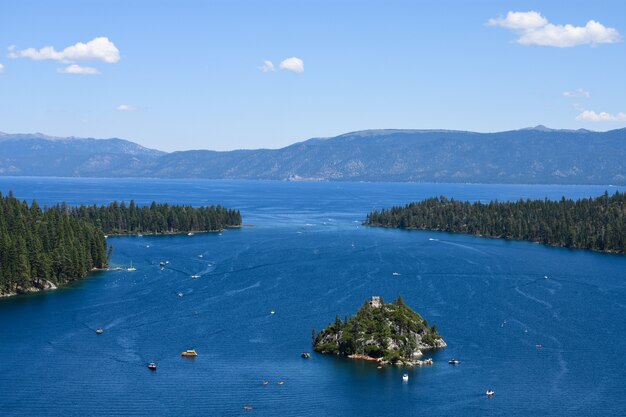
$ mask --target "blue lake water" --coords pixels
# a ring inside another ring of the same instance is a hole
[[[138,271],[104,271],[63,290],[0,300],[0,416],[30,416],[185,416],[377,416],[386,415],[429,416],[626,415],[626,257],[454,234],[364,228],[359,224],[369,210],[440,195],[473,200],[594,196],[617,188],[597,186],[560,186],[254,182],[243,181],[0,178],[0,191],[40,202],[99,203],[131,198],[140,203],[156,201],[197,205],[216,203],[241,209],[247,228],[190,236],[109,238],[115,249],[110,263],[126,267],[131,261]],[[373,364],[313,354],[310,360],[300,359],[300,352],[310,351],[311,330],[323,328],[336,317],[352,314],[373,294],[390,301],[399,295],[431,323],[435,323],[450,347],[427,355],[436,361],[432,367],[409,369],[409,383],[402,383],[402,368],[377,369]],[[180,357],[181,351],[194,347],[200,356],[191,360]],[[155,360],[159,370],[150,373],[145,364]],[[453,357],[463,361],[458,367],[446,364]],[[490,399],[483,394],[489,387],[497,393]],[[166,270],[159,269],[159,261],[169,260]]]

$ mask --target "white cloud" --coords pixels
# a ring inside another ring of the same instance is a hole
[[[575,119],[580,121],[601,122],[617,122],[626,121],[626,113],[621,112],[614,114],[603,112],[596,113],[595,111],[589,110],[583,110]]]
[[[95,68],[91,67],[84,67],[76,64],[72,64],[64,68],[58,68],[56,72],[68,74],[91,75],[96,75],[100,74],[99,70]]]
[[[266,73],[267,72],[273,72],[275,71],[275,67],[272,61],[266,60],[264,62],[263,60],[263,65],[260,67],[259,68],[262,72]]]
[[[539,13],[535,11],[523,12],[516,12],[508,11],[506,18],[501,18],[489,19],[488,24],[494,26],[501,26],[509,29],[518,30],[529,30],[538,28],[548,24],[548,20]]]
[[[300,59],[296,57],[291,57],[284,60],[280,63],[280,69],[282,69],[300,73],[304,72],[304,65],[303,60]]]
[[[35,60],[54,60],[66,63],[73,63],[79,61],[100,61],[111,64],[116,63],[120,60],[120,56],[118,48],[106,37],[98,37],[86,43],[79,42],[73,45],[67,47],[61,51],[57,51],[53,46],[47,46],[40,49],[30,48],[20,50],[16,50],[15,46],[9,47],[9,52],[8,56],[11,58],[29,58]]]
[[[0,63],[0,74],[2,73],[4,69],[4,65]]]
[[[581,88],[579,88],[573,91],[565,91],[561,94],[565,97],[583,97],[590,98],[591,96],[590,92],[585,90]]]
[[[574,26],[570,24],[560,25],[551,23],[537,11],[521,12],[515,12],[509,11],[504,18],[489,19],[488,25],[499,26],[512,30],[518,34],[517,42],[523,45],[532,45],[562,47],[570,47],[588,44],[595,45],[605,43],[616,43],[621,41],[621,36],[616,29],[607,27],[596,21],[590,20],[583,26]]]
[[[118,106],[117,105],[116,110],[121,111],[129,112],[137,110],[133,106],[125,104],[122,104]]]

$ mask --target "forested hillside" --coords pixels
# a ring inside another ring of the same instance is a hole
[[[467,233],[480,236],[527,240],[550,245],[619,253],[626,253],[626,193],[617,192],[611,196],[607,193],[597,198],[574,200],[564,198],[559,201],[539,200],[523,200],[512,202],[469,203],[441,197],[370,213],[365,221],[367,225],[374,226]]]
[[[35,201],[31,204],[19,201],[10,193],[6,196],[0,195],[0,294],[10,294],[54,287],[84,277],[93,269],[106,267],[108,255],[105,234],[133,234],[144,233],[151,234],[214,231],[241,225],[241,215],[239,211],[216,206],[194,208],[190,206],[173,205],[153,203],[149,206],[138,207],[132,200],[129,204],[114,202],[106,206],[69,206],[65,203],[42,209]]]
[[[107,245],[102,231],[93,225],[72,216],[61,206],[56,206],[43,211],[35,201],[30,206],[25,202],[21,202],[10,194],[4,197],[0,192],[0,294],[17,292],[48,287],[51,283],[57,285],[84,277],[94,268],[105,268],[107,263]]]

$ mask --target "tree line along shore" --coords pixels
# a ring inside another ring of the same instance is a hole
[[[106,234],[153,234],[215,231],[242,225],[241,215],[239,211],[216,206],[194,208],[189,206],[152,203],[148,206],[139,207],[132,201],[128,204],[115,202],[100,206],[70,206],[64,203],[43,208],[35,201],[29,204],[16,198],[10,192],[5,196],[0,193],[0,296],[5,296],[53,288],[87,276],[88,272],[106,268],[112,248],[107,245]]]
[[[513,202],[503,202],[493,201],[488,203],[460,201],[444,197],[432,198],[423,201],[370,212],[364,223],[369,226],[464,233],[479,236],[532,241],[548,245],[622,254],[626,253],[626,193],[617,192],[611,196],[606,191],[602,196],[575,200],[563,198],[557,201],[546,200],[521,200]]]

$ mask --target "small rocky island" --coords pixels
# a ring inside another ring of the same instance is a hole
[[[385,304],[381,297],[374,296],[370,301],[366,301],[354,317],[346,318],[343,322],[337,315],[335,322],[319,333],[313,335],[313,346],[315,351],[324,354],[334,354],[356,359],[375,360],[382,364],[390,364],[407,366],[424,365],[432,364],[432,359],[418,360],[423,354],[422,350],[442,348],[447,346],[444,340],[438,333],[435,325],[429,326],[427,321],[405,304],[401,296],[390,304]]]

